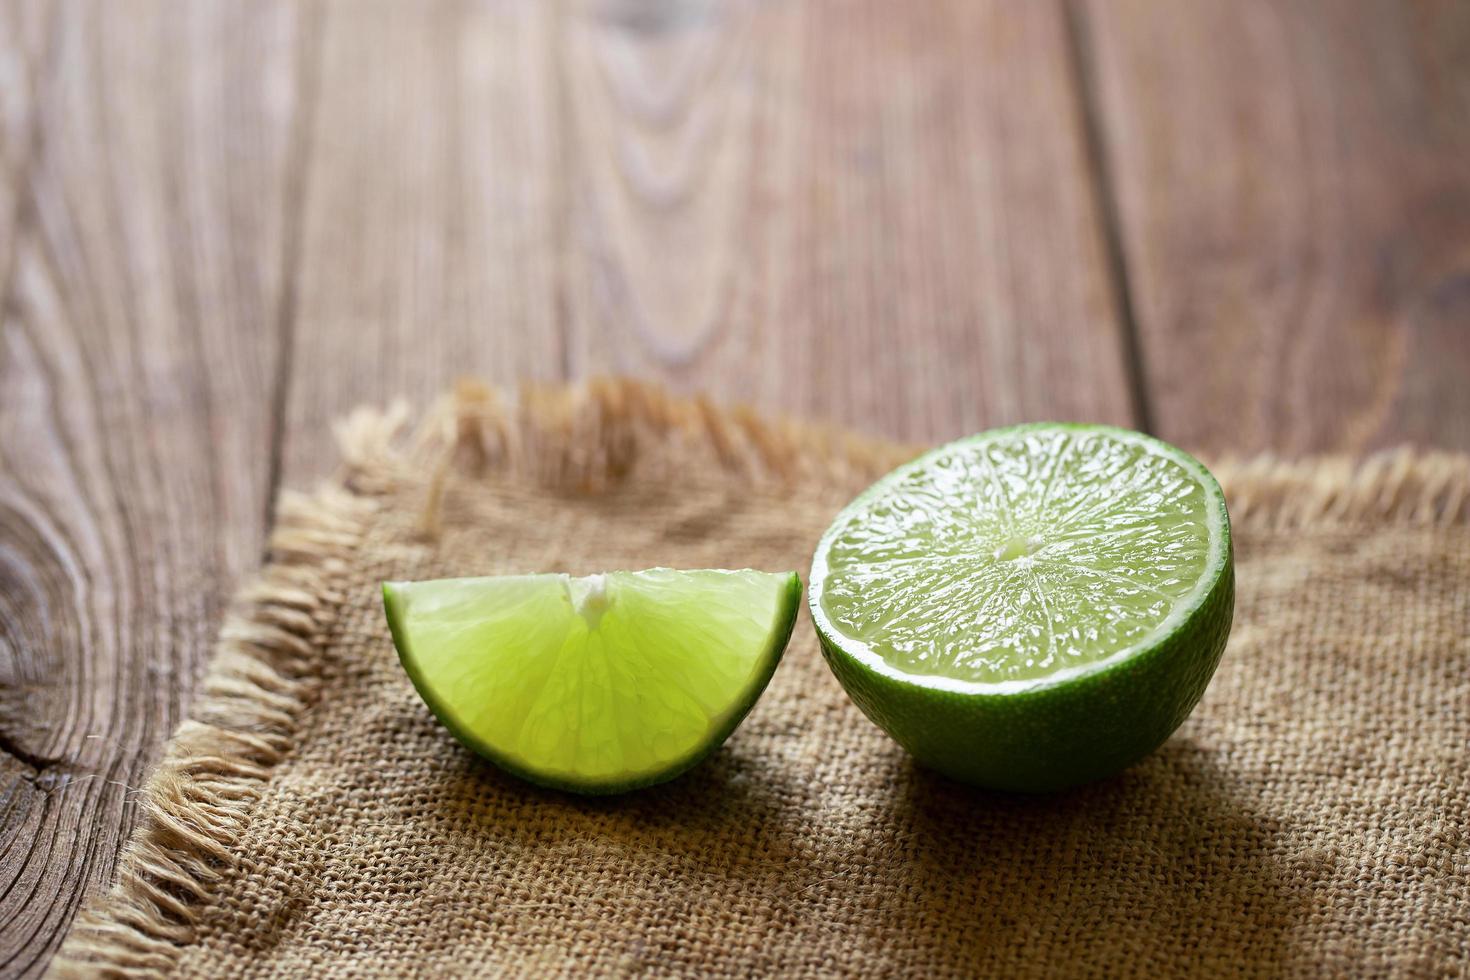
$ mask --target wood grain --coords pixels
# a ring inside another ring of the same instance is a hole
[[[558,24],[556,50],[569,185],[566,284],[570,373],[614,371],[659,377],[681,388],[814,416],[902,438],[941,439],[994,424],[1045,417],[1133,422],[1118,322],[1103,260],[1061,10],[1057,4],[953,3],[911,5],[867,0],[799,4],[689,3],[659,8],[616,2],[571,3]]]
[[[284,441],[286,482],[309,480],[330,465],[329,422],[354,405],[403,395],[420,404],[462,374],[504,381],[626,373],[901,437],[935,439],[1022,418],[1057,417],[1132,422],[1119,328],[1105,271],[1060,11],[1056,5],[944,4],[924,14],[881,3],[810,5],[688,3],[658,7],[610,1],[555,4],[333,4],[324,23],[325,51],[305,194],[301,272]]]
[[[1148,386],[1161,435],[1191,447],[1213,451],[1362,449],[1404,441],[1470,449],[1470,133],[1470,6],[1456,1],[1383,4],[1371,0],[1224,4],[1094,0],[1081,8],[1094,51],[1098,101],[1139,323]]]
[[[104,885],[135,814],[132,793],[177,719],[212,643],[224,599],[260,556],[267,505],[289,151],[296,87],[297,8],[285,3],[242,2],[203,6],[111,1],[68,4],[61,10],[53,62],[36,88],[40,138],[26,176],[8,191],[22,199],[11,286],[0,327],[0,742],[11,758],[0,774],[0,975],[39,972],[84,893]]]
[[[505,382],[563,377],[564,354],[556,306],[559,192],[555,98],[546,73],[549,18],[539,3],[404,3],[343,0],[326,7],[322,68],[307,167],[294,344],[283,443],[285,481],[299,486],[330,469],[334,455],[330,423],[355,406],[405,397],[420,406],[466,375]]]
[[[19,191],[31,162],[36,141],[37,114],[36,109],[38,79],[41,72],[46,43],[52,24],[50,6],[40,0],[0,0],[0,297],[4,297],[12,268],[14,234],[20,218],[21,198]]]

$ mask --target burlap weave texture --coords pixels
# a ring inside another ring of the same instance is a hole
[[[676,566],[807,570],[816,537],[850,496],[907,452],[674,400],[630,383],[578,389],[529,392],[508,407],[491,392],[467,389],[429,416],[416,438],[392,440],[390,415],[362,411],[341,427],[347,462],[337,485],[283,506],[271,564],[226,628],[208,686],[145,795],[152,813],[125,858],[117,887],[84,914],[57,963],[62,972],[165,972],[201,977],[418,975],[961,976],[977,975],[1332,974],[1466,975],[1470,960],[1470,464],[1459,456],[1398,454],[1371,462],[1219,464],[1237,527],[1237,622],[1220,670],[1197,712],[1162,750],[1121,777],[1053,797],[1017,797],[970,790],[920,770],[850,704],[823,664],[804,610],[784,662],[763,699],[721,752],[675,783],[618,799],[583,799],[530,787],[473,758],[435,722],[398,667],[376,589],[383,578]]]

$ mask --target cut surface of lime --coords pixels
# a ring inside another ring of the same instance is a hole
[[[1194,707],[1219,660],[1233,610],[1233,570],[1229,521],[1220,486],[1203,466],[1183,451],[1139,433],[1107,427],[1043,423],[989,432],[939,448],[884,477],[840,514],[819,544],[813,563],[809,602],[827,660],[859,706],[923,761],[961,779],[1004,788],[1052,788],[1097,777],[1126,766],[1161,743]]]
[[[612,793],[665,781],[689,768],[724,742],[764,690],[787,644],[800,599],[800,581],[794,573],[658,569],[636,572],[614,572],[577,578],[562,573],[384,583],[385,611],[400,659],[414,686],[437,717],[469,748],[508,770],[537,783],[583,793]]]

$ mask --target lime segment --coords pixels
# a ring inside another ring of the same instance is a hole
[[[1052,788],[1115,771],[1156,747],[1191,711],[1219,659],[1234,606],[1229,517],[1218,484],[1202,465],[1180,450],[1144,435],[1110,427],[1040,424],[995,431],[942,447],[884,477],[840,514],[819,544],[812,567],[810,604],[827,659],[858,705],[923,761],[972,782],[1016,788]]]
[[[743,571],[654,569],[640,572],[614,572],[582,578],[551,574],[385,583],[386,613],[403,666],[431,710],[467,746],[505,768],[533,781],[579,792],[608,793],[664,781],[684,771],[722,743],[744,717],[769,680],[787,643],[799,601],[800,583],[796,575]]]

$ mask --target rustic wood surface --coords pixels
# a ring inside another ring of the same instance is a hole
[[[121,842],[136,816],[132,793],[182,712],[234,584],[259,561],[270,502],[273,402],[282,356],[279,330],[296,82],[297,13],[290,5],[244,0],[232,5],[178,7],[169,1],[109,2],[58,10],[34,94],[35,141],[16,187],[15,241],[0,336],[0,751],[0,833],[0,975],[34,973],[54,948],[84,894],[105,885]]]
[[[937,439],[1021,418],[1093,418],[1146,428],[1201,451],[1359,449],[1406,441],[1470,449],[1470,16],[1464,4],[1092,2],[895,4],[876,0],[776,3],[225,1],[0,0],[0,976],[40,973],[84,895],[104,885],[136,813],[130,795],[187,705],[230,590],[258,562],[278,486],[307,484],[330,467],[330,420],[352,405],[403,396],[420,405],[460,375],[557,380],[615,371],[906,439]]]
[[[19,0],[0,0],[0,297],[4,297],[12,266],[12,250],[22,202],[22,180],[30,165],[38,126],[37,97],[45,45],[50,31],[47,8]]]
[[[1104,146],[1134,302],[1145,380],[1158,435],[1192,447],[1290,453],[1380,447],[1408,441],[1466,447],[1470,438],[1470,4],[1455,0],[1402,4],[1360,0],[1307,3],[1252,0],[1228,4],[1090,0],[1083,12]]]

